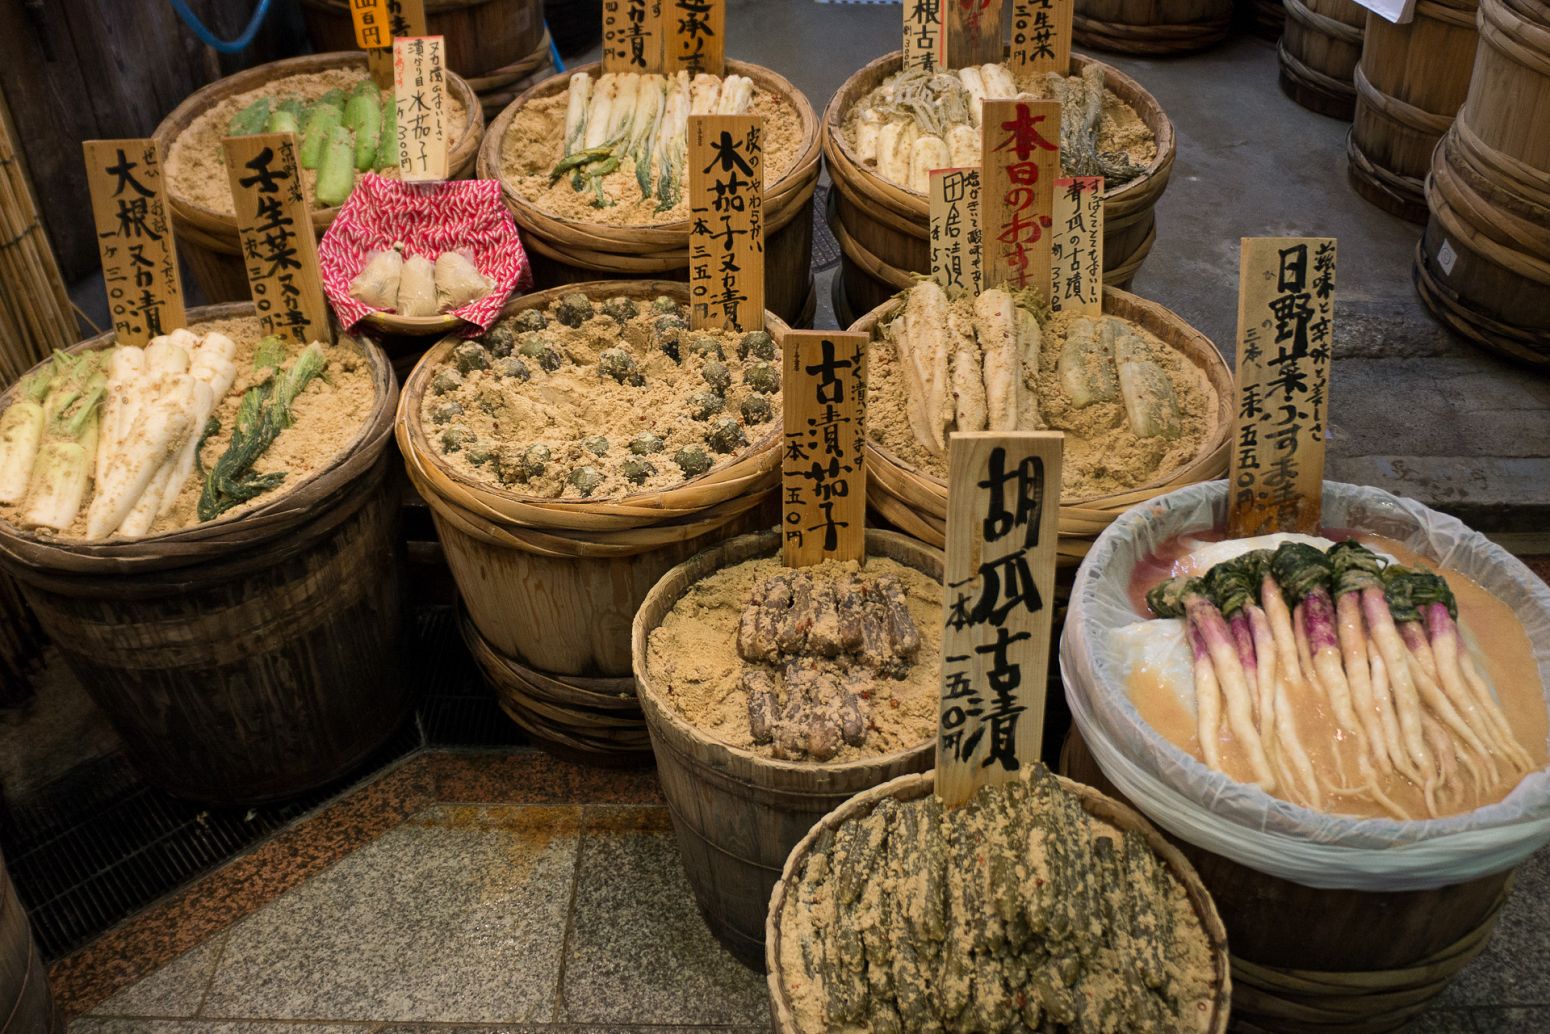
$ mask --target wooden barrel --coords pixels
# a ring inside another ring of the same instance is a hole
[[[46,642],[41,629],[14,580],[0,572],[0,708],[18,706],[33,695],[28,674]]]
[[[1251,1034],[1385,1034],[1403,1029],[1488,942],[1513,881],[1511,871],[1432,890],[1382,893],[1308,887],[1262,873],[1170,836],[1212,895],[1228,935],[1232,968],[1234,1029]],[[1063,773],[1123,801],[1074,730],[1063,758]]]
[[[0,563],[17,578],[44,629],[118,733],[145,780],[179,797],[226,805],[290,796],[323,785],[353,769],[395,729],[410,700],[397,657],[400,607],[394,537],[397,502],[383,489],[397,388],[385,355],[367,342],[362,349],[374,372],[376,404],[353,445],[331,466],[246,513],[146,539],[92,544],[44,541],[0,523]],[[253,315],[251,303],[190,310],[191,323]],[[105,347],[112,335],[102,335],[77,348]]]
[[[405,383],[395,429],[412,483],[427,502],[472,625],[492,651],[550,677],[627,678],[631,672],[629,627],[641,602],[662,574],[704,547],[745,530],[748,521],[767,526],[777,519],[764,511],[779,480],[778,432],[700,477],[668,490],[608,501],[541,499],[465,479],[444,465],[431,450],[421,416],[422,401],[434,371],[460,339],[452,337],[431,348]],[[673,281],[605,281],[543,291],[510,301],[506,314],[543,307],[575,289],[599,299],[621,294],[647,300],[664,293],[686,301],[687,285]],[[788,328],[767,313],[767,329],[779,339]]]
[[[486,77],[531,55],[542,41],[546,48],[543,7],[541,0],[423,0],[428,34],[444,36],[446,67],[467,80]],[[308,34],[315,50],[322,52],[339,52],[357,48],[349,0],[303,0],[302,7]]]
[[[1240,22],[1254,35],[1273,41],[1278,41],[1283,34],[1286,16],[1282,0],[1240,0]]]
[[[241,257],[235,216],[198,205],[173,193],[169,187],[169,204],[179,252],[207,300],[214,302],[247,300],[251,295]],[[289,76],[339,69],[358,68],[364,74],[366,56],[359,51],[315,54],[260,65],[211,83],[192,94],[162,120],[153,134],[166,160],[176,139],[197,117],[222,100]],[[454,131],[448,154],[450,178],[466,178],[472,173],[485,123],[478,98],[461,77],[448,73],[449,89],[469,115],[461,131]],[[311,218],[316,235],[321,238],[340,208],[312,209]]]
[[[828,223],[842,249],[842,276],[850,311],[865,314],[915,282],[913,274],[930,272],[928,197],[886,181],[851,155],[842,133],[845,118],[857,102],[901,66],[897,50],[866,65],[842,85],[823,115],[823,149],[833,188],[834,215]],[[1133,107],[1156,138],[1157,156],[1145,174],[1104,194],[1104,281],[1119,286],[1127,285],[1154,244],[1156,234],[1154,208],[1168,182],[1175,156],[1173,125],[1156,100],[1134,80],[1110,66],[1102,64],[1108,88]],[[1073,74],[1096,60],[1073,53],[1071,67]]]
[[[688,281],[688,219],[646,226],[625,226],[566,219],[548,213],[503,180],[503,194],[521,232],[538,288],[605,279],[673,278]],[[820,170],[818,120],[805,96],[783,77],[761,66],[728,60],[727,71],[752,78],[759,90],[784,97],[802,119],[802,142],[791,166],[776,181],[766,181],[763,212],[765,240],[765,305],[789,325],[810,325],[817,298],[811,271],[812,231],[812,201]],[[598,75],[601,66],[594,62],[549,78],[523,92],[492,124],[478,155],[478,175],[484,179],[499,179],[505,137],[517,112],[531,103],[566,92],[571,74],[582,72]]]
[[[1130,54],[1163,55],[1197,51],[1221,42],[1229,33],[1233,16],[1233,0],[1076,0],[1073,16],[1073,30],[1076,43],[1089,48]]]
[[[1279,44],[1280,84],[1283,91],[1300,105],[1321,114],[1348,121],[1353,117],[1356,99],[1354,71],[1361,55],[1363,35],[1367,11],[1351,0],[1284,0],[1286,15],[1284,32]]]
[[[546,22],[560,52],[565,55],[570,55],[582,53],[601,40],[602,12],[602,0],[543,0],[543,9]]]
[[[1209,945],[1214,975],[1214,992],[1209,1015],[1189,1028],[1204,1034],[1225,1034],[1230,1011],[1236,1012],[1235,976],[1229,972],[1226,931],[1211,898],[1189,862],[1158,830],[1133,808],[1084,784],[1061,778],[1061,786],[1076,797],[1085,811],[1093,818],[1125,832],[1137,832],[1182,885]],[[910,801],[924,798],[934,793],[934,772],[904,775],[860,793],[833,810],[804,835],[786,861],[768,905],[766,933],[766,957],[773,1024],[776,1034],[807,1034],[796,1023],[790,999],[789,979],[780,965],[783,915],[810,853],[832,840],[837,830],[847,822],[863,818],[884,800]]]
[[[1213,343],[1170,310],[1113,287],[1104,288],[1104,312],[1132,321],[1174,348],[1201,370],[1217,396],[1214,427],[1189,464],[1125,492],[1095,498],[1061,500],[1057,562],[1069,572],[1086,554],[1093,540],[1121,514],[1140,502],[1179,487],[1225,475],[1232,415],[1233,376]],[[944,545],[947,510],[947,481],[917,468],[869,439],[867,443],[867,492],[869,505],[895,527],[940,549]],[[882,326],[903,304],[895,298],[873,310],[849,328],[853,332],[864,333],[877,340]]]
[[[671,813],[683,863],[701,911],[715,936],[731,951],[754,968],[764,965],[765,923],[771,892],[791,851],[817,821],[857,793],[907,773],[926,771],[933,763],[934,737],[911,749],[845,763],[823,763],[776,760],[714,740],[685,719],[668,701],[648,665],[648,636],[695,582],[745,560],[777,554],[779,543],[777,531],[738,537],[701,553],[669,571],[645,598],[633,623],[632,644],[636,682],[657,763],[658,776]],[[943,574],[943,554],[900,534],[867,530],[867,555],[890,558],[940,581]]]
[[[1411,221],[1424,224],[1428,215],[1422,187],[1436,146],[1467,95],[1478,39],[1475,23],[1478,0],[1418,0],[1412,21],[1398,26],[1373,13],[1368,13],[1361,57],[1353,75],[1358,98],[1348,143],[1349,173],[1353,187],[1370,202]]]
[[[49,989],[46,965],[33,938],[27,915],[20,902],[0,855],[0,1034],[51,1034],[64,1028],[63,1020],[56,1010]]]
[[[1416,258],[1416,284],[1424,301],[1441,321],[1476,343],[1538,366],[1550,365],[1550,6],[1541,0],[1481,0],[1478,19],[1480,38],[1468,98],[1434,154],[1425,193],[1431,215]]]

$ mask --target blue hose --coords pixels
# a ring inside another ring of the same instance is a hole
[[[230,41],[224,41],[216,38],[187,5],[186,0],[169,0],[174,10],[201,42],[224,54],[235,54],[247,48],[252,42],[264,20],[271,4],[271,0],[260,0],[248,25],[239,37]]]
[[[550,32],[550,53],[552,62],[556,72],[563,73],[566,67],[556,44]],[[547,23],[545,25],[546,31],[548,30]]]

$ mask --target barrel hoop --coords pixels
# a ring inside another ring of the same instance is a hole
[[[1418,0],[1414,14],[1414,20],[1428,19],[1459,27],[1473,28],[1477,15],[1478,4],[1474,2],[1465,2],[1453,4],[1434,2],[1434,0]]]
[[[1307,971],[1262,965],[1232,955],[1233,1006],[1236,1017],[1251,1024],[1256,1017],[1296,1023],[1327,1024],[1349,1034],[1388,1031],[1423,1009],[1465,965],[1474,959],[1490,940],[1511,887],[1511,879],[1480,924],[1449,946],[1407,967],[1388,970],[1340,972]]]
[[[1550,28],[1536,25],[1511,11],[1503,3],[1484,3],[1480,8],[1477,23],[1481,39],[1512,61],[1539,75],[1550,77]]]
[[[1360,47],[1363,38],[1364,26],[1352,26],[1326,15],[1311,10],[1299,0],[1284,0],[1286,11],[1292,19],[1320,34]]]
[[[1466,120],[1458,119],[1452,129],[1473,164],[1494,179],[1504,181],[1504,185],[1518,194],[1544,205],[1550,205],[1550,170],[1539,170],[1517,157],[1495,148],[1485,142]]]
[[[1425,204],[1422,196],[1423,182],[1421,177],[1403,176],[1390,169],[1377,165],[1361,149],[1353,131],[1348,136],[1347,156],[1351,164],[1360,174],[1393,194],[1397,200],[1418,204]]]
[[[1550,368],[1550,332],[1510,325],[1480,311],[1439,278],[1431,269],[1432,257],[1426,252],[1424,240],[1417,243],[1415,261],[1413,265],[1413,281],[1419,296],[1436,318],[1457,333],[1482,346],[1496,350],[1521,361]]]
[[[1331,95],[1339,97],[1355,97],[1355,88],[1351,82],[1337,79],[1307,65],[1288,51],[1283,38],[1278,45],[1280,60],[1285,71],[1307,84],[1320,89]],[[1287,0],[1290,4],[1296,0]]]
[[[1435,138],[1445,133],[1454,120],[1454,116],[1434,113],[1382,92],[1373,86],[1365,74],[1361,62],[1354,69],[1353,81],[1360,101],[1398,124]]]
[[[1550,260],[1537,258],[1521,250],[1522,239],[1513,232],[1525,223],[1521,220],[1512,220],[1499,208],[1480,196],[1447,161],[1434,161],[1426,193],[1431,212],[1449,235],[1463,242],[1489,260],[1522,277],[1550,286]],[[1446,148],[1449,137],[1441,145]]]

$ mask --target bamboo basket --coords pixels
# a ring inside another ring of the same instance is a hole
[[[929,198],[885,180],[854,157],[844,140],[843,124],[854,104],[900,67],[901,55],[896,51],[871,62],[846,80],[823,115],[823,152],[833,186],[834,217],[828,222],[842,250],[842,272],[851,310],[864,314],[914,282],[912,274],[930,272]],[[1133,277],[1155,240],[1155,206],[1169,180],[1176,153],[1173,125],[1157,101],[1134,80],[1110,66],[1103,65],[1107,87],[1136,110],[1156,139],[1157,155],[1147,172],[1119,188],[1104,192],[1104,280],[1121,287]],[[1096,60],[1073,53],[1071,69],[1074,73]]]
[[[349,771],[389,735],[407,708],[408,695],[396,657],[399,622],[398,570],[394,555],[395,502],[384,489],[397,388],[384,355],[367,343],[362,352],[373,370],[376,404],[351,445],[328,467],[275,493],[271,500],[245,513],[144,539],[83,544],[42,539],[0,521],[0,566],[16,577],[44,629],[123,739],[127,752],[147,781],[181,797],[226,805],[290,796],[322,785]],[[189,310],[190,324],[254,314],[248,302]],[[106,346],[113,339],[108,333],[76,346],[76,351]]]
[[[247,300],[250,288],[240,256],[239,236],[234,216],[209,209],[177,196],[169,190],[168,199],[179,252],[206,298],[214,302]],[[152,135],[167,157],[175,140],[197,117],[222,100],[289,76],[338,69],[358,68],[364,73],[366,62],[364,52],[358,51],[315,54],[263,64],[217,81],[193,93],[161,121]],[[460,179],[471,175],[484,129],[484,117],[477,97],[462,78],[448,72],[448,87],[467,112],[467,122],[448,147],[449,178]],[[338,207],[311,210],[311,217],[316,236],[321,237],[338,213]]]
[[[628,226],[564,218],[547,213],[503,180],[503,194],[523,237],[539,288],[611,278],[668,277],[688,281],[688,219],[645,226]],[[766,307],[789,324],[799,324],[815,299],[811,273],[812,199],[819,175],[819,136],[817,119],[805,96],[783,77],[761,66],[728,60],[727,71],[751,77],[760,91],[784,97],[802,119],[802,143],[792,164],[780,178],[765,184],[764,209]],[[566,92],[572,73],[598,74],[600,65],[592,63],[544,80],[519,95],[492,124],[478,155],[478,176],[485,179],[500,179],[505,136],[517,112],[531,103]]]
[[[49,988],[46,964],[32,936],[28,918],[0,856],[0,1034],[54,1034],[64,1029],[64,1020],[55,1007]]]
[[[472,481],[448,469],[430,449],[420,410],[433,370],[461,339],[447,338],[428,351],[405,384],[396,422],[397,439],[412,483],[428,503],[461,596],[477,632],[494,651],[551,676],[623,678],[630,674],[628,627],[641,600],[666,570],[721,538],[776,521],[766,510],[779,480],[779,431],[775,431],[701,476],[666,490],[598,501],[539,498]],[[647,300],[663,293],[686,301],[687,285],[674,281],[605,281],[540,291],[508,302],[504,315],[544,306],[575,290],[597,299],[620,295]],[[778,341],[788,328],[768,313],[765,326]]]
[[[1417,254],[1415,274],[1418,291],[1435,316],[1447,326],[1478,344],[1539,367],[1550,366],[1550,6],[1540,0],[1481,0],[1478,18],[1480,40],[1467,99],[1433,155],[1425,193],[1431,216]]]
[[[1130,490],[1094,498],[1063,500],[1060,508],[1057,564],[1068,572],[1085,556],[1093,540],[1120,515],[1136,504],[1179,487],[1223,476],[1226,470],[1232,417],[1233,377],[1214,344],[1169,309],[1108,286],[1104,291],[1104,313],[1125,319],[1145,329],[1182,354],[1203,372],[1217,396],[1215,427],[1189,464]],[[944,546],[948,499],[946,482],[904,461],[869,439],[867,443],[868,502],[880,515],[901,530],[939,548]],[[881,325],[903,305],[896,298],[873,310],[850,328],[852,332],[865,333],[876,341]]]
[[[1094,49],[1141,55],[1166,55],[1188,53],[1208,48],[1224,40],[1230,31],[1233,15],[1233,0],[1076,0],[1073,18],[1073,38],[1077,44]]]
[[[467,80],[476,93],[483,95],[491,79],[499,79],[510,67],[531,57],[542,44],[546,60],[548,44],[541,0],[424,0],[427,33],[445,37],[445,66]],[[348,51],[357,48],[349,0],[303,0],[302,7],[308,34],[315,50],[322,52]]]
[[[1361,56],[1367,11],[1352,0],[1284,0],[1286,15],[1284,32],[1278,47],[1280,70],[1279,82],[1283,91],[1299,105],[1324,115],[1348,121],[1353,118],[1356,103],[1355,68]]]
[[[1351,183],[1358,193],[1379,207],[1422,225],[1428,220],[1423,185],[1437,143],[1450,126],[1468,91],[1478,38],[1474,23],[1479,0],[1418,0],[1412,21],[1398,26],[1375,14],[1368,13],[1361,59],[1353,75],[1358,98],[1347,150]]]
[[[1168,835],[1209,890],[1230,939],[1234,1030],[1252,1034],[1385,1034],[1402,1031],[1488,943],[1513,881],[1512,871],[1433,890],[1384,893],[1314,888],[1269,876]],[[1064,774],[1122,801],[1074,729],[1061,759]]]
[[[916,748],[839,764],[776,760],[714,740],[679,714],[648,667],[648,637],[695,582],[745,560],[777,554],[780,538],[775,530],[734,538],[697,555],[666,573],[640,606],[631,631],[636,683],[685,869],[701,911],[715,936],[730,950],[754,968],[763,965],[765,919],[770,898],[788,854],[818,820],[857,793],[904,774],[928,769],[933,759],[934,733]],[[867,555],[887,557],[939,580],[944,572],[942,553],[890,531],[867,530]]]
[[[787,978],[781,964],[783,916],[810,854],[829,843],[845,823],[865,817],[884,800],[909,801],[923,799],[934,793],[934,771],[901,776],[857,795],[826,815],[803,837],[787,859],[769,903],[766,931],[766,957],[773,1024],[776,1034],[807,1034],[797,1024],[789,995]],[[1229,972],[1226,931],[1210,896],[1187,858],[1141,815],[1126,804],[1087,785],[1061,778],[1061,786],[1076,797],[1089,815],[1120,830],[1137,832],[1182,884],[1212,952],[1214,993],[1210,1015],[1201,1029],[1211,1034],[1223,1034],[1227,1029],[1230,1006],[1236,1005],[1234,976]]]

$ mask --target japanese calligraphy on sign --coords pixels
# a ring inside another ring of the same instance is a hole
[[[614,73],[657,73],[662,70],[664,59],[664,41],[663,0],[603,0],[603,71]]]
[[[152,338],[186,325],[186,319],[179,266],[164,194],[161,159],[153,139],[84,140],[83,147],[105,285],[119,345],[144,345]]]
[[[240,245],[253,300],[267,333],[281,335],[300,343],[331,340],[328,312],[318,264],[316,239],[308,204],[299,173],[294,136],[286,133],[231,137],[223,140],[240,238]]]
[[[1244,238],[1241,243],[1234,439],[1230,456],[1228,530],[1235,538],[1279,532],[1319,533],[1320,524],[1334,308],[1336,241],[1332,238]]]
[[[1060,177],[1055,180],[1051,234],[1052,279],[1049,298],[1052,310],[1098,315],[1102,313],[1103,263],[1103,177]]]
[[[367,6],[375,12],[380,7],[381,13],[372,13],[372,24],[376,27],[386,27],[372,34],[373,43],[362,42],[362,14],[356,14],[357,44],[366,50],[370,74],[380,87],[390,87],[393,82],[393,65],[392,44],[394,39],[428,35],[428,29],[423,0],[368,0]],[[358,4],[359,0],[351,0],[352,6]]]
[[[391,45],[391,33],[388,8],[388,0],[350,0],[350,8],[357,46],[363,49],[383,48]]]
[[[790,331],[784,339],[782,384],[784,443],[782,473],[782,519],[783,563],[789,567],[807,566],[827,559],[864,560],[865,518],[864,426],[867,334],[820,331]]]
[[[931,170],[929,196],[929,239],[933,279],[943,288],[960,287],[976,295],[982,290],[980,211],[979,201],[980,179],[978,167]]]
[[[1051,282],[1051,234],[1055,180],[1060,175],[1059,152],[1060,107],[1059,102],[1005,99],[985,100],[982,119],[981,220],[983,246],[984,286],[1035,287],[1045,292]]]
[[[406,182],[440,181],[448,178],[447,141],[446,137],[447,91],[443,59],[444,39],[440,36],[397,38],[393,45],[393,55],[397,132],[400,176]]]
[[[1052,617],[1063,440],[1061,432],[972,432],[953,434],[949,444],[949,490],[946,549],[942,675],[936,767],[936,793],[948,807],[966,801],[978,787],[1014,780],[1023,767],[1040,759]]]
[[[1064,75],[1069,72],[1074,0],[1013,0],[1009,65],[1018,78],[1052,71]]]
[[[666,33],[664,70],[669,73],[687,69],[692,74],[706,73],[723,76],[725,69],[725,0],[663,0]]]
[[[933,72],[944,65],[943,45],[945,36],[942,19],[942,4],[953,0],[903,0],[902,66],[904,70],[919,69]]]
[[[967,66],[1002,61],[1004,56],[1002,25],[1003,0],[941,0],[947,10],[945,54],[948,68],[955,69]]]
[[[763,328],[765,267],[763,209],[764,163],[762,118],[748,115],[703,115],[688,118],[688,166],[690,206],[689,269],[691,327],[751,331]]]

